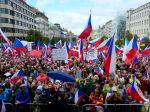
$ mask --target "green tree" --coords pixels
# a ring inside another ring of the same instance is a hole
[[[131,40],[133,36],[131,32],[130,34],[130,31],[126,31],[125,38],[128,38],[126,39]]]
[[[108,38],[109,37],[103,36],[102,35],[101,42],[102,42]]]
[[[38,41],[42,41],[42,37],[43,37],[42,33],[36,30],[30,29],[32,30],[29,30],[26,38],[25,39],[25,40],[30,41],[37,42]]]
[[[76,40],[75,36],[74,38],[73,36],[72,41],[75,42]]]

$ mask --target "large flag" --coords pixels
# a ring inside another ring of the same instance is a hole
[[[143,56],[145,53],[146,55],[150,54],[150,44],[148,44],[148,46],[141,52]]]
[[[21,79],[25,76],[24,72],[21,70],[23,69],[19,70],[11,77],[11,82],[14,83]]]
[[[104,64],[104,68],[107,75],[110,73],[115,73],[116,69],[116,57],[115,44],[114,35],[111,39],[110,45],[108,51],[107,57]]]
[[[79,36],[80,39],[83,39],[88,37],[88,35],[89,37],[92,30],[91,18],[91,14],[90,14],[87,27],[83,30],[83,31]]]
[[[15,50],[21,52],[19,51],[25,52],[26,51],[26,47],[24,46],[23,45],[21,41],[17,38],[15,38],[14,45]]]
[[[6,110],[5,105],[2,99],[0,99],[0,112],[6,112]]]
[[[134,78],[130,92],[131,97],[139,101],[148,102],[149,102],[149,100],[145,98],[142,92],[138,86],[137,87],[136,77],[134,77]]]
[[[0,39],[1,37],[8,43],[6,44],[10,45],[10,41],[2,31],[0,28]]]
[[[127,47],[128,48],[124,51],[125,53],[125,57],[126,55],[125,59],[125,63],[130,64],[128,63],[132,63],[131,62],[136,56],[138,52],[138,47],[137,42],[135,37],[132,38],[134,39],[132,39]]]
[[[83,48],[83,42],[81,38],[79,46],[79,58],[81,61],[85,61],[84,60],[83,51],[84,53]]]

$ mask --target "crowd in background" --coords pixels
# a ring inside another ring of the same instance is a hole
[[[6,103],[18,104],[35,103],[42,103],[47,104],[51,107],[51,112],[65,112],[67,108],[67,104],[75,104],[75,95],[76,91],[80,90],[84,94],[81,101],[76,102],[80,107],[86,104],[132,104],[141,103],[131,97],[127,89],[131,84],[133,80],[133,76],[136,76],[140,87],[146,98],[150,95],[150,57],[139,58],[139,62],[133,65],[130,64],[128,65],[123,62],[121,58],[117,58],[117,65],[116,74],[109,74],[108,78],[104,71],[96,70],[100,68],[103,69],[103,59],[99,57],[96,63],[87,62],[87,61],[82,62],[78,60],[78,58],[73,57],[71,63],[67,64],[63,61],[52,61],[49,55],[49,60],[45,60],[41,57],[36,58],[32,59],[26,55],[22,55],[21,57],[17,57],[15,58],[8,54],[0,53],[1,60],[0,63],[0,98]],[[71,82],[63,82],[60,80],[55,80],[47,76],[48,71],[61,71],[66,72],[71,75],[77,80],[73,83]],[[16,82],[11,83],[11,77],[20,69],[23,71],[27,79],[27,87],[23,82],[24,77]],[[45,107],[38,107],[33,109],[35,112],[44,111]],[[108,96],[109,90],[112,90],[112,95]],[[24,108],[22,112],[27,110],[24,110],[28,108]],[[22,108],[17,108],[21,111]],[[8,75],[5,74],[10,74]]]

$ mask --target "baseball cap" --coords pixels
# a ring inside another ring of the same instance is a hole
[[[38,85],[37,90],[43,91],[43,86],[39,86]]]

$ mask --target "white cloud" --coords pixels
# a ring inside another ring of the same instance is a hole
[[[92,22],[93,28],[97,28],[100,25],[104,24],[109,20],[114,18],[118,12],[124,11],[124,12],[130,8],[136,8],[150,1],[148,0],[86,0],[88,2],[88,6],[86,6],[78,8],[74,7],[72,9],[68,8],[67,10],[67,6],[66,3],[70,2],[71,3],[72,1],[72,7],[74,2],[75,1],[81,1],[81,5],[82,3],[82,0],[41,0],[37,0],[36,7],[40,9],[42,11],[46,12],[46,14],[49,18],[49,21],[53,23],[60,23],[62,27],[66,28],[73,31],[74,33],[79,34],[85,27],[87,23],[89,15],[89,11],[91,8],[92,12]],[[63,5],[66,9],[59,9],[52,5],[54,4]],[[54,7],[52,9],[51,6],[53,6]]]

